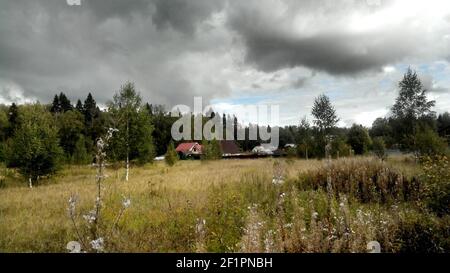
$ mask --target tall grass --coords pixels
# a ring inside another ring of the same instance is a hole
[[[121,174],[124,170],[106,169],[105,188],[103,219],[104,225],[112,225],[120,208],[122,195],[129,196],[134,202],[117,224],[117,231],[104,251],[115,252],[367,252],[367,242],[376,240],[380,243],[382,252],[449,252],[449,216],[439,216],[421,206],[422,199],[416,191],[422,187],[421,180],[405,174],[398,169],[418,167],[412,162],[392,162],[384,163],[368,158],[336,160],[332,161],[332,196],[328,191],[325,183],[327,170],[320,161],[292,160],[288,161],[272,159],[215,161],[205,162],[183,161],[171,168],[162,163],[132,169],[129,182],[124,182]],[[78,193],[80,211],[88,210],[92,206],[95,190],[95,170],[88,167],[68,167],[58,178],[46,182],[32,190],[11,182],[6,178],[7,187],[0,189],[0,252],[64,252],[67,242],[76,239],[76,235],[67,216],[67,200],[71,193]],[[281,178],[274,184],[274,176]]]

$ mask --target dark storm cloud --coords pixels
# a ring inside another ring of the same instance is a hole
[[[285,36],[286,37],[276,35],[272,36],[264,33],[254,33],[248,32],[244,34],[244,38],[247,49],[246,61],[254,65],[259,69],[266,72],[270,72],[285,68],[293,68],[299,66],[303,66],[318,70],[326,71],[331,74],[352,74],[361,72],[370,69],[381,69],[383,65],[396,62],[407,56],[410,51],[409,44],[400,44],[396,41],[387,41],[381,46],[368,42],[376,39],[378,35],[356,36],[343,34],[339,35],[332,34],[301,39]]]
[[[206,19],[213,12],[220,10],[220,9],[226,1],[214,0],[210,0],[206,1],[202,0],[174,0],[170,1],[164,0],[153,0],[155,7],[155,13],[153,17],[153,21],[158,28],[162,28],[171,27],[177,30],[190,34],[194,31],[197,23]]]
[[[442,45],[443,38],[450,28],[449,15],[438,25],[428,27],[426,19],[415,27],[400,20],[389,25],[384,22],[398,16],[384,17],[380,25],[376,20],[373,28],[363,28],[373,23],[357,23],[373,13],[388,8],[396,1],[380,1],[381,5],[367,5],[368,1],[346,0],[339,1],[323,0],[250,0],[243,1],[195,0],[81,0],[81,6],[68,6],[65,0],[0,0],[0,101],[11,100],[21,95],[48,103],[55,93],[63,91],[72,99],[83,98],[90,92],[94,93],[97,100],[105,104],[125,81],[133,81],[147,101],[171,105],[191,102],[193,96],[203,95],[204,101],[229,95],[232,91],[253,85],[257,92],[268,92],[267,88],[302,88],[311,80],[300,76],[288,68],[305,67],[304,71],[325,71],[329,74],[358,76],[360,71],[381,70],[384,65],[394,65],[405,58],[419,56],[424,52],[433,57],[437,51],[434,45]],[[423,32],[427,27],[431,29],[430,33]],[[357,18],[352,23],[349,18]]]
[[[359,30],[357,28],[369,23],[349,21],[357,10],[363,21],[365,15],[369,16],[374,12],[381,11],[390,7],[394,1],[372,1],[327,1],[323,0],[277,1],[268,0],[254,1],[250,0],[230,9],[229,24],[241,37],[246,48],[246,61],[261,70],[267,72],[272,72],[280,69],[301,66],[338,75],[351,75],[360,73],[367,70],[380,70],[385,65],[395,63],[418,53],[418,49],[424,46],[429,46],[429,33],[421,32],[421,28],[413,27],[409,20],[404,24],[390,25]],[[378,20],[385,20],[391,18],[378,18]],[[376,25],[379,22],[368,22]]]
[[[22,88],[26,96],[33,97],[46,102],[57,92],[64,91],[73,99],[86,96],[87,92],[93,92],[100,103],[106,103],[125,81],[133,81],[146,99],[159,103],[171,104],[180,103],[196,94],[203,94],[205,100],[211,98],[214,92],[227,93],[227,87],[215,86],[218,90],[213,90],[211,86],[198,84],[194,90],[188,71],[176,67],[183,62],[176,62],[187,54],[197,51],[208,51],[216,41],[203,41],[193,33],[197,26],[219,7],[219,1],[211,1],[204,5],[205,1],[157,1],[133,0],[129,1],[117,0],[82,0],[81,6],[68,6],[65,0],[42,0],[32,1],[17,0],[13,1],[2,1],[0,14],[0,82],[11,82]],[[1,91],[0,96],[6,99],[8,91]]]

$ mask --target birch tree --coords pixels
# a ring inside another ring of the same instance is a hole
[[[125,160],[126,173],[125,174],[125,180],[129,181],[130,163],[131,160],[136,159],[142,164],[152,161],[154,155],[154,151],[152,135],[153,129],[150,116],[147,109],[142,104],[142,99],[140,95],[135,89],[134,84],[129,82],[124,85],[118,93],[114,95],[113,101],[109,103],[109,110],[112,116],[113,127],[119,130],[111,140],[110,153],[115,160]]]

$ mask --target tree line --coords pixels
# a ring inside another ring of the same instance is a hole
[[[54,173],[64,164],[86,164],[95,163],[95,142],[113,128],[114,132],[106,151],[110,163],[125,163],[127,180],[130,163],[143,164],[151,162],[155,156],[168,155],[170,165],[177,159],[174,149],[178,143],[172,141],[171,132],[172,125],[179,117],[174,117],[161,105],[144,103],[141,96],[136,90],[134,84],[126,82],[107,104],[105,109],[101,110],[90,92],[84,101],[78,100],[74,105],[63,92],[56,94],[51,104],[0,105],[0,162],[4,162],[7,167],[16,168],[29,180],[30,185],[37,182],[39,178]],[[338,128],[339,118],[330,98],[325,95],[320,95],[315,99],[311,114],[313,121],[303,118],[298,125],[279,128],[280,147],[290,144],[296,144],[296,148],[288,148],[288,155],[304,158],[322,158],[328,155],[335,157],[367,153],[371,150],[381,158],[385,157],[385,148],[398,149],[418,155],[447,152],[450,133],[450,114],[446,112],[437,116],[432,110],[435,102],[427,99],[426,92],[416,72],[408,69],[399,85],[399,94],[388,116],[377,118],[370,129],[357,124],[349,128]],[[263,142],[259,136],[259,131],[263,128],[254,123],[246,126],[239,124],[237,117],[223,114],[221,119],[223,128],[231,124],[237,140],[237,127],[245,131],[245,139],[236,141],[243,151],[248,151]],[[207,154],[212,158],[219,158],[218,142],[201,140]],[[203,125],[210,119],[221,115],[211,111],[202,117]],[[249,134],[254,131],[258,132],[256,140],[250,140]],[[195,115],[187,113],[193,120]],[[263,129],[270,131],[270,127]]]

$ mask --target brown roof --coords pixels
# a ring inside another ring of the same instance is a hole
[[[223,154],[237,154],[241,152],[239,147],[234,140],[221,140],[220,143],[221,149]]]

